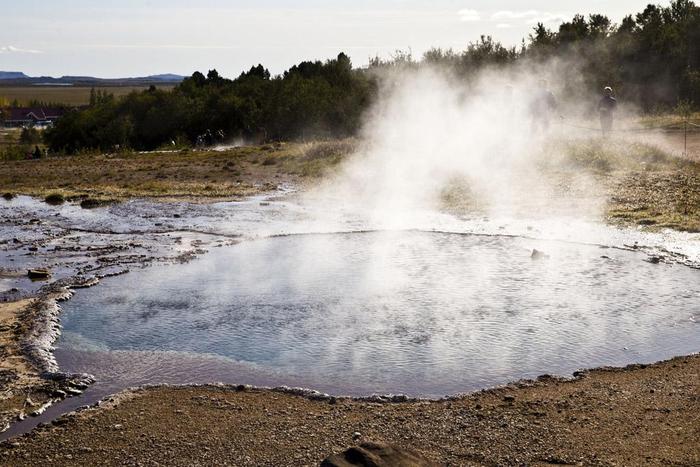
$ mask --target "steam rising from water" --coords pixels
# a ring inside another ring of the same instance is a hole
[[[520,74],[509,80],[487,72],[474,84],[459,83],[444,72],[428,69],[404,73],[383,81],[379,102],[370,113],[362,135],[358,154],[342,167],[340,174],[323,185],[312,197],[323,202],[331,199],[338,205],[364,213],[370,225],[381,228],[400,228],[412,226],[425,211],[466,207],[483,215],[509,215],[523,217],[540,217],[544,211],[553,211],[567,216],[597,218],[601,212],[598,198],[590,195],[600,191],[591,177],[581,173],[566,175],[566,186],[562,187],[562,179],[541,171],[545,151],[552,151],[552,141],[560,137],[559,116],[572,102],[559,102],[559,108],[534,112],[541,120],[533,121],[532,109],[538,105],[544,91],[536,76]],[[582,203],[581,192],[589,196]],[[543,128],[545,118],[549,124],[549,129]]]

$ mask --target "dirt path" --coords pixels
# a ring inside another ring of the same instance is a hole
[[[542,376],[538,382],[515,385],[478,393],[450,401],[390,403],[361,402],[342,399],[314,401],[299,396],[263,390],[237,390],[233,387],[154,388],[121,395],[115,403],[67,416],[23,438],[4,443],[0,456],[4,465],[271,465],[280,466],[317,465],[323,458],[359,441],[381,441],[414,449],[434,461],[449,465],[546,465],[550,464],[595,465],[699,465],[700,453],[700,357],[695,355],[649,366],[615,370],[595,370],[574,381],[562,381]]]

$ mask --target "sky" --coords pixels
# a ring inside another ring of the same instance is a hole
[[[411,51],[417,59],[431,47],[462,49],[482,35],[490,35],[506,45],[519,45],[539,20],[554,29],[577,13],[604,13],[617,23],[626,15],[643,10],[649,0],[530,1],[510,0],[478,0],[472,1],[440,0],[427,1],[409,0],[298,0],[294,1],[272,0],[242,1],[200,0],[196,2],[179,0],[114,1],[60,0],[0,0],[0,71],[23,71],[30,76],[88,75],[108,78],[142,76],[164,73],[188,75],[197,70],[206,71],[215,67],[223,76],[234,77],[260,62],[275,75],[303,60],[332,58],[342,51],[349,55],[356,66],[365,65],[373,56],[390,57],[395,50]]]

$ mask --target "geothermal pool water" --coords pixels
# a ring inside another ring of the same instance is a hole
[[[390,393],[435,397],[478,389],[544,373],[566,375],[579,368],[655,361],[700,350],[700,271],[676,264],[650,264],[642,253],[567,242],[535,240],[518,237],[454,234],[418,231],[377,232],[298,235],[264,238],[215,249],[187,264],[151,267],[106,280],[92,289],[81,290],[62,307],[63,334],[57,343],[56,355],[62,371],[94,373],[98,380],[95,390],[103,394],[138,384],[212,382],[302,386],[335,394],[362,395]],[[533,248],[543,251],[548,257],[531,259]]]

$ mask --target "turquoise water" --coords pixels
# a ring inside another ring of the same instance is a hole
[[[103,281],[98,287],[80,291],[62,308],[63,335],[57,344],[57,357],[63,371],[89,371],[112,390],[136,384],[166,382],[226,382],[304,386],[336,394],[400,393],[433,397],[478,389],[544,373],[568,375],[577,368],[647,362],[700,350],[700,271],[678,265],[650,264],[641,253],[576,244],[494,236],[477,236],[423,232],[373,232],[348,234],[304,235],[268,238],[217,249],[185,265],[156,266]],[[534,247],[546,254],[538,260],[530,257]]]

